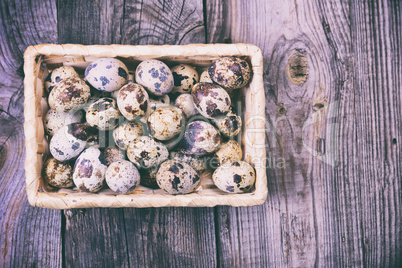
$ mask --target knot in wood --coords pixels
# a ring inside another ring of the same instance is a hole
[[[289,59],[286,68],[287,74],[290,81],[292,83],[296,85],[301,85],[307,81],[309,72],[308,67],[308,61],[307,57],[304,53],[297,51],[292,54],[292,55]]]
[[[277,109],[277,113],[282,116],[286,114],[287,111],[285,106],[281,103],[282,104],[279,104]]]

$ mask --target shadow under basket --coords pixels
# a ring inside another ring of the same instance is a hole
[[[33,206],[57,209],[100,207],[167,207],[171,206],[194,207],[210,207],[218,205],[245,206],[259,205],[265,202],[268,193],[265,163],[266,159],[265,142],[265,99],[263,83],[263,57],[260,49],[254,45],[244,44],[207,44],[148,46],[110,45],[97,45],[89,46],[70,44],[61,45],[47,44],[41,44],[26,48],[24,56],[24,92],[25,96],[24,107],[25,122],[24,129],[26,140],[26,158],[25,163],[26,187],[29,203]],[[143,60],[152,59],[162,60],[170,66],[179,63],[187,63],[196,67],[200,70],[209,66],[211,62],[223,56],[235,56],[244,57],[251,65],[253,74],[250,82],[245,88],[238,90],[241,97],[243,128],[240,140],[243,150],[244,160],[253,165],[256,172],[256,184],[250,192],[242,194],[228,194],[215,187],[212,180],[212,171],[206,171],[201,174],[201,186],[193,193],[182,195],[169,195],[160,190],[155,190],[141,186],[131,193],[124,195],[115,193],[108,189],[102,190],[97,193],[83,193],[73,189],[64,189],[47,191],[42,174],[43,163],[49,153],[48,143],[45,135],[42,118],[48,109],[44,87],[44,80],[50,71],[60,66],[65,65],[73,66],[81,74],[90,63],[98,58],[109,57],[115,57],[121,60],[127,65],[129,72],[133,74],[137,65]]]

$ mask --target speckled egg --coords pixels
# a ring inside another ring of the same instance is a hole
[[[49,95],[48,101],[50,108],[58,112],[67,112],[74,108],[79,109],[87,102],[91,95],[89,86],[85,82],[79,78],[75,77],[71,77],[66,79],[55,85],[55,86]]]
[[[238,57],[222,57],[211,64],[208,70],[210,76],[213,81],[223,87],[231,90],[240,88],[245,86],[249,81],[251,76],[251,72],[248,62]]]
[[[81,191],[90,192],[97,192],[102,188],[105,177],[105,173],[107,168],[105,160],[100,150],[94,147],[90,147],[83,152],[77,159],[75,163],[73,177],[74,183]]]
[[[181,109],[171,106],[167,107],[162,107],[158,108],[149,116],[147,120],[150,133],[156,139],[165,141],[173,138],[181,132],[183,127],[185,124],[185,117]]]
[[[208,70],[206,70],[201,73],[199,82],[202,82],[213,83],[213,82],[209,75]]]
[[[174,80],[174,84],[173,91],[171,92],[187,93],[191,93],[191,91],[194,85],[199,82],[199,77],[198,73],[195,68],[189,65],[185,64],[182,64],[175,66],[171,69],[173,76]]]
[[[154,189],[158,189],[159,187],[156,181],[156,175],[158,171],[159,167],[160,166],[154,166],[147,169],[141,169],[139,170],[141,178],[140,180],[140,184],[146,187],[148,187]]]
[[[120,160],[124,160],[125,158],[124,154],[120,149],[115,147],[110,146],[105,148],[101,151],[105,159],[106,165],[108,166],[112,163]]]
[[[135,78],[137,83],[143,86],[151,93],[155,95],[159,96],[167,94],[172,91],[174,83],[173,75],[171,71],[167,65],[161,61],[157,60],[148,60],[140,63],[137,68],[135,74]]]
[[[94,127],[96,127],[100,130],[111,130],[117,127],[119,123],[119,119],[121,115],[115,100],[111,98],[101,98],[90,106],[86,113],[86,119],[88,124]]]
[[[154,110],[157,108],[162,107],[169,106],[170,102],[170,98],[169,95],[166,95],[162,96],[150,96],[149,102],[150,102],[149,108]]]
[[[62,113],[58,112],[54,110],[50,109],[46,114],[44,120],[44,126],[47,133],[51,136],[52,136],[62,127],[69,124],[74,123],[78,123],[82,121],[83,117],[84,114],[82,110],[74,111],[76,112]]]
[[[251,189],[254,184],[255,180],[255,173],[254,169],[251,165],[246,162],[242,161],[229,161],[217,168],[213,174],[212,178],[216,186],[221,190],[230,193],[241,193],[246,192]]]
[[[49,92],[54,88],[54,86],[63,80],[72,77],[80,78],[78,74],[73,67],[69,66],[63,66],[58,68],[57,68],[51,72],[52,73],[48,75],[49,79],[46,79],[45,83],[45,87],[48,93]]]
[[[152,138],[147,136],[141,136],[130,142],[127,151],[127,155],[128,159],[132,162],[139,168],[149,168],[153,166],[156,166],[160,164],[168,158],[169,154],[168,150],[165,145],[161,143],[156,141]]]
[[[220,134],[215,127],[208,123],[203,121],[193,121],[188,125],[183,138],[183,143],[187,151],[191,153],[199,155],[203,155],[214,152],[218,149],[221,142],[221,138]]]
[[[233,137],[239,134],[241,130],[242,126],[242,122],[241,117],[236,114],[231,110],[228,113],[222,116],[219,116],[212,119],[213,124],[217,127],[222,134],[227,137]]]
[[[149,102],[149,98],[148,94],[144,88],[140,85],[133,83],[129,83],[122,87],[119,92],[117,99],[117,104],[120,111],[123,116],[130,121],[136,119],[137,117],[145,115],[148,109]]]
[[[119,148],[123,150],[127,150],[128,147],[130,142],[140,136],[143,135],[144,131],[143,124],[137,121],[127,121],[115,129],[113,131],[113,137],[116,144]]]
[[[110,189],[116,193],[125,194],[131,192],[139,185],[140,181],[140,174],[134,164],[126,160],[121,160],[114,162],[107,168],[106,173],[106,182]]]
[[[222,144],[220,148],[215,152],[215,156],[218,160],[220,166],[221,165],[229,161],[241,161],[243,153],[240,145],[234,140],[230,140],[227,142]]]
[[[66,161],[71,159],[79,155],[84,149],[87,143],[88,136],[90,126],[80,123],[74,123],[65,126],[58,130],[54,135],[50,141],[50,146],[49,144],[50,151],[53,157],[60,161]]]
[[[184,112],[188,119],[189,118],[199,113],[195,106],[192,95],[190,94],[182,94],[178,96],[175,101],[175,106],[179,108]]]
[[[160,188],[166,192],[170,194],[184,194],[191,193],[199,187],[200,183],[200,178],[195,170],[189,165],[183,162],[172,160],[168,160],[161,164],[158,171],[156,176],[156,180]]]
[[[52,186],[60,188],[66,188],[74,186],[73,179],[72,180],[73,169],[68,163],[59,161],[57,159],[53,158],[49,158],[45,163],[43,169],[44,167],[44,178],[47,182],[49,184]]]
[[[229,110],[231,104],[231,100],[229,95],[226,90],[217,85],[210,83],[199,83],[194,86],[192,91],[192,95],[194,103],[198,112],[202,115],[207,118],[212,118],[219,115],[223,114]]]
[[[170,152],[170,159],[182,162],[189,164],[192,168],[198,172],[202,171],[206,169],[206,158],[202,156],[193,154],[185,150],[180,150],[178,151],[174,151]]]
[[[127,83],[128,79],[128,70],[124,63],[117,59],[113,58],[102,58],[93,62],[86,68],[85,73],[85,79],[95,88],[101,91],[106,91],[111,92],[120,89],[123,85]]]

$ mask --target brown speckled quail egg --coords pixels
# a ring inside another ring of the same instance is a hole
[[[121,115],[115,100],[111,98],[101,98],[90,106],[86,113],[86,119],[88,124],[94,127],[96,127],[100,130],[111,130],[117,127],[119,123],[119,118]]]
[[[192,168],[198,172],[202,171],[206,169],[206,158],[202,156],[193,154],[185,150],[181,150],[177,151],[174,151],[170,152],[170,159],[182,162],[189,164]]]
[[[90,127],[88,125],[80,123],[73,123],[63,127],[56,132],[50,141],[50,146],[49,144],[50,151],[53,157],[60,161],[66,161],[71,159],[79,155],[84,149],[87,143],[88,136],[90,131],[89,130]]]
[[[209,75],[208,70],[206,70],[201,73],[199,82],[202,82],[213,83],[213,82]]]
[[[172,160],[168,160],[161,164],[158,171],[156,176],[156,180],[158,184],[161,189],[170,194],[182,194],[191,193],[199,187],[200,183],[200,179],[196,171],[189,165],[183,162]]]
[[[141,178],[140,180],[140,184],[146,187],[148,187],[154,189],[158,189],[159,187],[156,181],[156,175],[158,171],[159,167],[160,166],[154,166],[147,169],[141,169],[139,170]]]
[[[52,136],[62,127],[68,124],[81,122],[83,118],[83,114],[82,110],[74,111],[76,112],[62,113],[58,112],[54,110],[50,109],[45,115],[44,126],[47,133]]]
[[[220,134],[215,127],[208,123],[203,121],[193,121],[188,125],[184,135],[183,142],[185,149],[191,153],[199,155],[203,155],[214,152],[218,149],[221,142],[221,138]]]
[[[132,162],[139,168],[149,168],[153,166],[156,166],[160,164],[168,158],[169,154],[168,150],[165,145],[161,143],[156,141],[152,138],[147,136],[141,136],[130,142],[127,151],[127,155],[128,159]]]
[[[155,95],[160,96],[165,95],[172,91],[174,83],[173,76],[171,71],[167,65],[161,61],[157,60],[148,60],[140,63],[137,68],[135,74],[135,79],[137,83],[143,86],[151,93]]]
[[[133,163],[126,160],[121,160],[114,162],[107,168],[106,173],[106,182],[111,190],[117,193],[126,194],[133,191],[140,183],[140,176],[139,172]]]
[[[192,92],[193,100],[197,110],[202,115],[207,118],[212,118],[219,115],[223,114],[229,110],[231,104],[231,100],[229,95],[226,90],[217,85],[210,83],[199,83],[194,86]]]
[[[115,147],[110,146],[105,148],[102,151],[102,153],[105,159],[106,165],[108,166],[112,163],[120,160],[124,160],[125,158],[124,154],[123,153],[120,149]]]
[[[240,88],[245,86],[249,81],[251,76],[251,72],[248,62],[238,57],[231,57],[223,57],[213,62],[210,66],[208,70],[210,76],[213,81],[219,85],[227,89],[231,90]]]
[[[181,132],[183,127],[185,124],[185,117],[181,109],[171,106],[166,107],[162,107],[158,108],[150,114],[147,120],[149,129],[152,136],[157,139],[165,141],[173,138]]]
[[[48,93],[52,90],[54,86],[63,80],[72,77],[79,77],[78,73],[77,73],[73,67],[69,66],[62,66],[53,70],[49,77],[48,81],[45,82],[45,87]]]
[[[140,85],[133,83],[129,83],[122,87],[119,91],[117,99],[117,104],[120,111],[123,116],[130,121],[136,119],[137,117],[145,115],[148,110],[149,98],[148,94],[144,88]]]
[[[188,119],[189,118],[197,114],[198,114],[198,112],[194,104],[193,98],[191,94],[182,94],[178,96],[175,101],[175,106],[179,108],[184,112]]]
[[[102,188],[105,177],[105,173],[107,168],[104,157],[101,152],[98,148],[90,147],[83,152],[77,159],[75,163],[73,177],[74,184],[82,191],[89,192],[97,192]]]
[[[246,162],[242,161],[229,161],[217,168],[213,174],[212,178],[216,186],[221,190],[230,193],[240,193],[247,192],[254,185],[255,179],[255,173],[254,169],[251,165]]]
[[[72,178],[73,169],[72,168],[68,163],[59,161],[54,158],[50,158],[45,162],[44,167],[44,179],[52,186],[60,188],[66,188],[74,186],[74,184]]]
[[[113,58],[102,58],[93,62],[86,68],[85,73],[85,79],[95,88],[101,91],[106,91],[111,92],[120,89],[123,85],[127,83],[128,79],[128,70],[124,63],[117,59]]]
[[[229,140],[228,142],[222,144],[220,148],[215,152],[215,156],[218,160],[220,165],[221,165],[229,161],[241,161],[242,157],[242,151],[241,147],[237,142],[233,140]]]
[[[198,73],[195,68],[189,65],[185,64],[179,64],[181,65],[174,66],[171,70],[173,75],[174,81],[174,86],[172,92],[187,93],[191,93],[191,91],[193,87],[197,82],[198,84],[199,77]]]
[[[113,131],[113,137],[116,144],[119,148],[123,150],[127,150],[128,147],[130,142],[140,136],[143,135],[144,131],[143,124],[138,121],[127,121],[115,129]]]
[[[241,117],[236,114],[232,111],[231,110],[225,115],[216,117],[212,119],[213,124],[217,127],[222,134],[227,137],[233,137],[237,135],[241,130],[242,126],[242,122]]]
[[[49,95],[48,101],[50,108],[58,112],[67,112],[74,108],[78,109],[87,102],[91,95],[90,91],[90,87],[81,79],[76,77],[72,77],[66,79],[55,85],[55,86]]]

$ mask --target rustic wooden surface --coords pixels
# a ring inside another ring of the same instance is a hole
[[[338,267],[396,267],[402,265],[402,153],[402,6],[400,1],[304,1],[300,0],[268,1],[220,1],[214,0],[174,1],[83,1],[11,1],[0,1],[0,227],[1,267],[83,267],[174,266],[203,267]],[[264,55],[267,127],[267,167],[269,194],[265,205],[249,208],[218,207],[214,208],[102,209],[56,211],[30,207],[25,196],[23,117],[22,54],[27,46],[45,42],[95,44],[174,44],[228,42],[247,42],[261,47]]]

